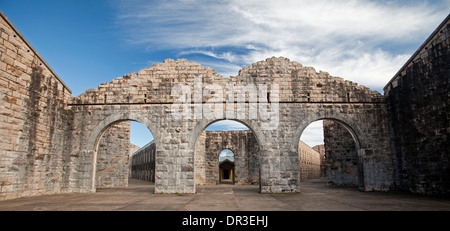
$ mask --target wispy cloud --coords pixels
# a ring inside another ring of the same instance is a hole
[[[150,51],[161,50],[170,50],[180,57],[198,54],[211,57],[208,64],[220,74],[229,73],[237,74],[239,69],[245,66],[272,56],[283,56],[299,62],[375,89],[380,90],[448,13],[450,8],[450,1],[375,1],[363,0],[341,1],[310,0],[266,1],[258,0],[236,1],[190,1],[190,0],[150,2],[139,0],[118,1],[118,23],[123,26],[126,37],[130,44],[144,47]]]
[[[301,136],[300,140],[307,144],[308,146],[313,147],[316,145],[322,144],[324,143],[323,128],[323,120],[319,120],[312,123],[306,127]]]

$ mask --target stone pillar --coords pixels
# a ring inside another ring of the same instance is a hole
[[[190,131],[189,127],[193,121],[185,120],[174,120],[170,114],[170,104],[167,108],[161,109],[168,114],[162,116],[160,128],[160,141],[156,142],[155,185],[155,193],[195,193],[194,176],[194,149],[189,148]]]
[[[290,144],[289,144],[274,140],[273,143],[268,143],[267,146],[262,146],[261,151],[261,159],[260,164],[261,168],[261,185],[260,183],[261,193],[275,193],[298,192],[300,183],[299,176],[299,170],[298,153],[291,148]]]

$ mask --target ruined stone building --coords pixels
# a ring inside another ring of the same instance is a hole
[[[242,68],[237,76],[225,78],[217,74],[213,69],[184,59],[174,60],[169,59],[134,73],[130,73],[87,91],[76,97],[71,97],[71,90],[27,41],[2,12],[0,22],[0,200],[26,196],[72,192],[94,192],[99,187],[126,187],[128,183],[130,155],[129,133],[116,131],[129,131],[129,121],[141,122],[150,130],[154,138],[151,155],[154,160],[153,172],[150,178],[154,178],[156,193],[195,193],[197,185],[215,183],[220,179],[221,170],[216,158],[223,149],[229,149],[235,154],[235,162],[226,169],[233,168],[234,184],[258,184],[261,193],[298,192],[302,189],[301,180],[303,176],[299,154],[299,143],[303,130],[314,121],[325,120],[324,130],[326,169],[328,180],[335,184],[351,184],[364,191],[404,190],[410,192],[448,197],[450,188],[449,157],[449,145],[450,17],[446,18],[384,88],[384,95],[365,87],[282,57],[272,57]],[[225,119],[231,119],[245,124],[250,130],[219,133],[204,131],[210,124]],[[235,92],[238,87],[244,87],[243,96]],[[222,114],[219,109],[221,105],[225,105]],[[240,104],[244,110],[236,109]]]

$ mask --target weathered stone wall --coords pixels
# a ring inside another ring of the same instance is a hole
[[[348,130],[342,125],[336,122],[329,120],[324,120],[323,123],[325,152],[326,157],[326,165],[327,175],[329,182],[335,185],[359,186],[359,179],[362,177],[358,155],[355,142]]]
[[[449,169],[450,163],[450,141],[449,137],[450,129],[450,90],[450,15],[443,22],[387,85],[384,89],[389,108],[390,128],[393,143],[394,162],[396,176],[395,185],[400,189],[424,194],[441,195],[450,195],[450,173]]]
[[[306,144],[301,141],[300,140],[298,150],[300,169],[300,181],[302,181],[319,178],[321,174],[321,158],[319,153]]]
[[[60,79],[4,15],[0,11],[0,160],[0,200],[24,196],[59,193],[67,186],[69,168],[67,160],[70,156],[67,143],[74,141],[67,139],[70,126],[71,113],[66,110],[68,100],[71,94],[70,90]]]
[[[131,157],[131,164],[132,172],[131,177],[137,179],[153,182],[155,181],[155,157],[156,149],[155,142],[152,141],[134,153]]]
[[[320,175],[321,177],[325,177],[326,175],[326,162],[325,149],[325,145],[323,144],[319,144],[321,145],[317,145],[313,147],[312,147],[315,151],[319,153],[320,157],[320,170],[321,174]]]
[[[96,174],[96,188],[107,188],[126,187],[128,186],[128,182],[130,139],[130,121],[115,123],[105,131],[99,142],[97,155]]]
[[[281,57],[277,58],[273,57],[243,68],[237,77],[224,78],[216,74],[212,69],[184,60],[166,60],[149,68],[117,78],[111,82],[102,84],[96,89],[91,89],[75,98],[69,105],[74,114],[74,126],[78,128],[74,134],[74,139],[78,141],[72,147],[73,173],[77,175],[74,185],[82,191],[92,191],[92,166],[88,159],[95,154],[95,147],[98,137],[109,124],[122,120],[134,120],[145,124],[155,137],[156,147],[156,172],[155,185],[156,192],[189,193],[195,192],[194,174],[195,162],[195,143],[203,130],[213,122],[225,118],[238,120],[248,126],[254,133],[260,148],[260,179],[262,192],[295,192],[299,190],[299,174],[298,143],[302,132],[310,123],[319,119],[332,119],[340,121],[352,129],[358,140],[358,145],[364,165],[364,190],[388,190],[392,182],[392,164],[387,126],[386,106],[382,95],[367,88],[313,69]],[[236,110],[232,116],[220,112],[216,118],[196,117],[197,108],[204,110],[210,105],[228,107],[238,100],[246,99],[246,111],[254,105],[251,96],[238,97],[238,95],[222,94],[231,87],[249,84],[259,90],[261,84],[268,84],[269,106],[272,110],[270,120],[250,118],[248,113],[242,118],[236,118]],[[173,111],[173,102],[178,102],[180,107],[175,110],[184,111],[190,109],[189,117],[175,118]],[[171,94],[178,86],[180,90],[186,90],[185,95]],[[197,76],[201,76],[200,88],[194,85]],[[217,84],[221,89],[211,90],[211,83]],[[195,102],[197,96],[193,93],[200,93],[201,103]],[[275,124],[275,129],[266,129],[268,123]]]
[[[131,158],[134,153],[141,149],[141,147],[139,147],[139,146],[132,143],[130,143],[130,147],[129,154],[130,157],[129,162],[129,169],[128,174],[129,172],[128,178],[132,178],[132,163]]]

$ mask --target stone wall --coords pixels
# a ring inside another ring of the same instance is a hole
[[[71,91],[4,15],[0,11],[0,148],[0,200],[25,196],[59,193],[65,188],[69,187],[67,184],[70,170],[68,163],[70,156],[70,148],[68,144],[73,141],[67,138],[70,132],[71,113],[66,110]]]
[[[96,175],[96,188],[105,188],[128,187],[128,180],[130,144],[130,124],[129,120],[124,122],[121,122],[111,125],[104,133],[100,140],[97,154]]]
[[[450,173],[449,169],[450,163],[450,140],[449,136],[450,130],[450,47],[450,15],[443,22],[390,81],[384,89],[389,108],[390,128],[394,156],[395,176],[395,184],[398,189],[424,194],[439,195],[450,195]]]
[[[363,178],[360,166],[359,159],[356,147],[356,143],[347,128],[337,122],[329,120],[323,120],[324,139],[324,143],[326,159],[326,174],[329,182],[334,185],[357,186],[361,186],[359,181]]]
[[[321,175],[321,157],[319,153],[306,144],[301,141],[300,140],[298,150],[300,169],[300,181],[302,181],[319,178]]]
[[[319,144],[321,145],[317,145],[313,147],[312,147],[315,151],[319,153],[320,157],[320,170],[321,174],[320,175],[321,177],[325,177],[326,175],[326,162],[325,149],[325,145],[323,144]]]
[[[249,114],[244,114],[244,118],[231,117],[247,126],[253,131],[260,148],[260,179],[262,192],[297,192],[299,188],[299,174],[298,143],[302,132],[310,123],[319,119],[332,119],[340,121],[351,128],[358,140],[361,155],[364,160],[364,190],[388,190],[392,182],[392,163],[387,125],[386,106],[382,95],[363,86],[332,76],[325,72],[316,72],[312,67],[305,67],[298,63],[282,57],[272,57],[243,68],[236,77],[224,78],[218,75],[210,68],[185,60],[166,60],[151,67],[115,79],[111,82],[102,84],[96,89],[91,89],[73,99],[69,106],[74,114],[74,126],[78,128],[73,134],[76,141],[72,146],[73,160],[73,172],[77,175],[75,185],[82,191],[92,191],[92,169],[89,157],[95,154],[95,145],[100,134],[109,124],[123,120],[132,120],[140,122],[147,126],[155,137],[156,148],[155,192],[195,193],[195,175],[201,174],[194,171],[196,167],[195,143],[202,132],[210,123],[230,117],[224,112],[212,118],[196,117],[196,109],[204,110],[210,105],[226,108],[236,106],[237,95],[225,94],[226,90],[238,86],[254,86],[259,91],[260,84],[268,86],[270,121],[257,118],[250,118]],[[249,101],[243,103],[247,111],[254,106],[251,96],[246,95],[238,99]],[[187,113],[180,118],[174,116],[174,105],[180,105],[176,110]],[[212,82],[224,91],[210,91]],[[197,76],[201,76],[200,85],[195,85]],[[195,102],[196,94],[200,94],[200,102]],[[270,124],[274,124],[276,129],[270,129]],[[181,90],[172,95],[174,89]]]
[[[132,163],[131,158],[134,153],[141,149],[141,147],[139,147],[139,146],[132,143],[130,143],[129,158],[130,156],[129,163],[129,169],[128,174],[129,172],[128,178],[132,178]]]

